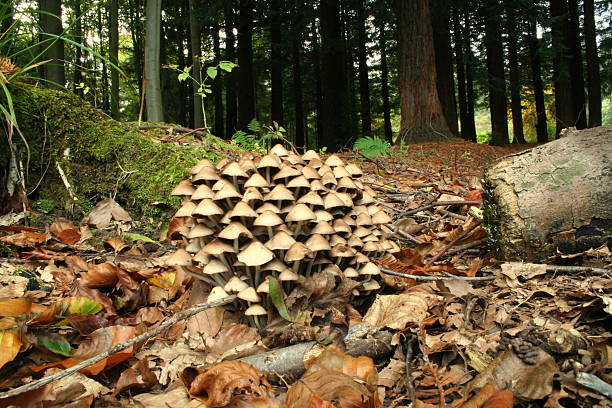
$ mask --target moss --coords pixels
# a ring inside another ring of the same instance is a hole
[[[113,120],[71,93],[20,85],[12,90],[19,125],[29,145],[30,151],[29,182],[31,189],[39,179],[43,179],[35,195],[39,200],[49,200],[61,206],[71,201],[55,167],[58,162],[73,187],[82,207],[89,207],[103,197],[115,196],[116,200],[139,215],[159,215],[160,209],[177,206],[178,199],[170,196],[171,189],[188,174],[188,169],[201,158],[207,158],[214,162],[220,160],[223,156],[212,147],[230,151],[240,150],[234,146],[214,136],[209,136],[198,146],[179,146],[173,143],[163,143],[155,136],[143,134],[125,124]]]

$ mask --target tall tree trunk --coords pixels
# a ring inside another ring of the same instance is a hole
[[[240,0],[239,4],[238,43],[238,128],[242,130],[246,130],[248,123],[255,118],[255,99],[254,84],[253,61],[252,35],[253,31],[253,12],[254,4],[253,0]]]
[[[177,23],[174,28],[172,37],[169,42],[174,39],[178,65],[182,67],[186,66],[194,59],[189,57],[190,52],[186,57],[184,50],[189,48],[189,44],[190,33],[188,25],[182,17],[186,14],[189,14],[189,7],[188,2],[183,0],[174,8],[175,12],[174,18]],[[191,111],[190,107],[192,106],[189,93],[189,81],[179,81],[175,76],[170,83],[177,87],[178,93],[178,100],[186,102],[178,105],[177,122],[189,126],[189,118]],[[170,74],[170,70],[163,70],[168,74]]]
[[[83,81],[84,83],[82,68],[83,61],[82,54],[82,49],[77,46],[75,48],[73,84],[73,92],[82,97],[83,95],[83,88],[79,86]],[[74,42],[82,45],[82,39],[83,35],[81,15],[81,0],[74,0],[74,12],[75,16],[74,31]]]
[[[476,142],[477,140],[477,136],[475,124],[475,98],[473,72],[474,70],[474,58],[471,45],[471,21],[468,9],[464,10],[464,21],[463,38],[465,46],[466,72],[466,85],[467,107],[467,118],[465,130],[467,135],[468,140]]]
[[[602,107],[601,86],[599,60],[596,39],[594,12],[594,0],[584,0],[584,30],[586,49],[587,77],[589,117],[588,118],[588,127],[595,127],[602,125]]]
[[[544,96],[544,90],[541,69],[540,42],[537,37],[536,20],[535,15],[530,16],[528,36],[530,61],[531,62],[532,80],[536,110],[536,130],[538,143],[544,143],[548,142],[548,135],[546,111]]]
[[[570,65],[569,46],[567,37],[568,29],[568,13],[567,0],[550,0],[551,28],[553,50],[555,54],[554,61],[555,112],[556,116],[556,137],[563,128],[575,126],[574,103],[572,96],[571,71]]]
[[[140,15],[140,3],[134,0],[129,0],[128,8],[128,16],[130,32],[134,49],[134,67],[136,74],[136,79],[139,91],[139,100],[142,101],[143,93],[143,62],[144,58],[143,55],[144,51],[142,35],[142,25]]]
[[[583,68],[582,49],[581,42],[578,4],[578,0],[568,0],[569,19],[568,20],[568,43],[570,47],[570,70],[572,90],[572,98],[574,102],[574,116],[577,129],[584,129],[587,125],[587,114],[585,100],[585,89]]]
[[[305,124],[303,100],[302,79],[301,57],[302,43],[302,8],[300,0],[294,0],[292,23],[292,62],[293,84],[294,113],[295,129],[295,142],[296,146],[301,147],[306,146],[305,133]]]
[[[161,13],[161,0],[146,0],[146,11],[145,9],[146,21],[145,52],[145,67],[146,89],[145,93],[147,114],[147,120],[151,122],[163,122],[163,109],[160,76],[160,35]]]
[[[392,144],[393,138],[391,120],[389,89],[389,71],[387,61],[387,50],[385,26],[387,18],[387,13],[385,8],[381,17],[377,18],[376,22],[378,26],[379,36],[379,46],[381,70],[381,94],[383,105],[384,131],[385,139]]]
[[[435,57],[433,47],[433,34],[428,0],[417,0],[409,1],[397,0],[396,5],[398,9],[399,23],[399,78],[401,105],[401,121],[400,140],[407,143],[415,143],[425,141],[440,140],[452,136],[443,113],[436,86]]]
[[[357,19],[358,41],[359,82],[360,90],[361,123],[362,127],[362,135],[367,136],[371,135],[372,129],[371,109],[369,85],[369,78],[367,60],[366,39],[366,17],[364,0],[357,0]]]
[[[201,38],[200,23],[197,10],[199,10],[201,4],[196,0],[189,0],[189,15],[190,37],[192,61],[192,75],[199,84],[202,83],[201,70]],[[202,96],[195,94],[193,97],[193,124],[194,128],[201,128],[203,125],[203,111]],[[199,85],[195,86],[199,89]]]
[[[323,140],[323,95],[321,73],[321,56],[319,39],[319,35],[317,29],[316,19],[312,19],[312,33],[313,55],[313,75],[315,79],[315,100],[316,122],[316,139],[314,145],[318,147],[322,146]]]
[[[461,137],[467,140],[472,140],[468,133],[466,125],[468,121],[467,114],[467,100],[465,78],[465,71],[463,47],[464,47],[461,31],[461,26],[459,20],[459,16],[457,8],[453,8],[452,15],[453,23],[454,43],[455,57],[457,76],[457,84],[459,108],[459,115],[461,126]]]
[[[450,29],[449,25],[451,4],[446,0],[430,0],[430,4],[433,35],[433,44],[435,51],[435,57],[437,80],[437,91],[448,127],[455,136],[459,136],[457,120],[457,113],[452,58],[452,51],[450,37]]]
[[[48,14],[41,13],[41,26],[43,33],[42,38],[49,41],[44,44],[45,49],[50,45],[45,54],[45,59],[53,61],[45,65],[45,76],[48,86],[62,88],[65,86],[64,52],[64,42],[60,39],[54,37],[62,34],[63,30],[62,26],[61,13],[62,9],[61,0],[40,0],[40,9]],[[47,33],[52,35],[45,35]]]
[[[511,105],[513,129],[514,141],[522,144],[526,143],[524,136],[522,115],[521,98],[521,91],[520,74],[518,64],[518,52],[516,22],[516,10],[512,2],[506,1],[507,9],[508,54],[509,64],[509,74],[511,93]]]
[[[226,123],[225,128],[228,136],[233,135],[237,129],[237,116],[236,81],[236,70],[224,75],[225,79],[226,99]],[[226,0],[225,5],[224,14],[226,39],[225,58],[227,61],[236,62],[235,40],[234,29],[235,24],[234,0]]]
[[[283,102],[283,78],[282,71],[283,65],[281,47],[281,24],[282,18],[280,4],[279,0],[270,0],[270,41],[271,59],[270,63],[271,81],[271,119],[282,126],[284,121]]]
[[[353,52],[354,46],[354,42],[352,34],[352,24],[351,17],[347,8],[348,3],[340,1],[341,19],[341,35],[345,48],[345,55],[344,53],[346,87],[348,100],[347,108],[345,110],[346,129],[348,129],[348,134],[346,131],[347,138],[353,135],[357,135],[359,131],[358,119],[357,96],[354,62]]]
[[[118,65],[119,39],[118,20],[119,20],[118,11],[118,0],[110,0],[109,36],[109,56],[110,62],[116,67],[111,67],[111,116],[115,119],[119,119],[119,73],[117,69]]]
[[[109,85],[108,70],[106,54],[106,50],[104,46],[104,38],[107,38],[103,31],[104,25],[104,18],[106,15],[106,4],[97,8],[98,13],[97,26],[98,32],[98,36],[100,43],[100,54],[102,57],[102,86],[101,101],[100,105],[103,111],[109,112],[110,110]]]
[[[485,40],[489,95],[489,103],[490,107],[492,132],[490,144],[500,146],[508,144],[508,123],[505,80],[504,75],[504,64],[503,47],[501,37],[500,25],[501,5],[498,0],[486,0],[484,9],[485,15]]]
[[[223,83],[221,75],[217,75],[213,81],[212,89],[213,87],[214,111],[214,135],[223,139],[225,138],[224,125],[224,116],[223,118],[224,111],[222,94]],[[219,27],[217,23],[214,23],[212,32],[213,40],[213,48],[216,63],[221,62]]]
[[[320,0],[321,45],[320,49],[321,59],[321,64],[325,69],[321,69],[322,105],[321,120],[322,130],[319,145],[326,146],[332,151],[337,151],[347,141],[346,83],[345,70],[345,48],[342,39],[339,0]]]

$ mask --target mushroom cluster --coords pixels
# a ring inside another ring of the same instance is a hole
[[[180,232],[186,245],[168,259],[168,264],[184,267],[213,286],[209,301],[234,293],[244,302],[245,314],[258,324],[260,316],[269,313],[262,305],[269,305],[270,277],[276,278],[282,290],[287,294],[317,273],[325,272],[341,278],[353,279],[358,283],[352,291],[353,296],[363,295],[380,288],[377,278],[381,271],[369,258],[399,251],[397,244],[387,239],[391,217],[374,201],[375,192],[359,180],[362,170],[354,163],[345,164],[336,154],[323,159],[313,150],[301,155],[287,151],[282,145],[276,145],[264,157],[246,153],[237,160],[223,159],[216,166],[204,158],[191,169],[192,178],[179,183],[171,194],[186,197],[174,217],[188,217]]]

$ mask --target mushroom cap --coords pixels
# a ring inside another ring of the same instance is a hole
[[[207,167],[215,168],[213,164],[207,159],[201,159],[200,161],[193,166],[190,170],[190,174],[197,174],[202,168]]]
[[[323,272],[330,273],[335,276],[339,276],[342,274],[342,270],[335,264],[332,264],[334,263],[328,265],[321,271]]]
[[[280,272],[286,269],[287,269],[287,265],[286,265],[281,261],[277,258],[276,257],[270,261],[262,266],[261,270],[267,271],[271,271]]]
[[[238,292],[237,297],[248,302],[258,302],[262,299],[261,298],[257,293],[254,287],[248,287]]]
[[[302,174],[305,178],[309,180],[320,179],[321,177],[317,170],[312,167],[307,165],[308,166],[304,166],[301,170]]]
[[[374,224],[387,224],[392,222],[392,220],[390,216],[385,212],[382,210],[380,210],[374,214],[371,219]]]
[[[311,191],[323,191],[327,190],[320,180],[316,179],[315,179],[311,181],[310,186]]]
[[[227,157],[222,159],[215,165],[216,169],[221,170],[230,163],[233,161],[229,158]]]
[[[253,203],[263,202],[263,196],[257,187],[247,187],[244,193],[242,200],[250,205]]]
[[[347,205],[345,203],[336,192],[330,192],[325,196],[324,201],[324,207],[326,210],[339,207],[343,207]]]
[[[333,186],[337,185],[337,181],[333,174],[334,173],[328,172],[324,174],[323,174],[320,181],[325,186]]]
[[[194,200],[211,199],[213,198],[215,194],[209,186],[205,184],[200,184],[195,190],[191,197],[193,201]]]
[[[358,237],[363,239],[363,237],[365,237],[371,234],[371,229],[362,226],[358,226],[353,232],[353,235],[355,235]]]
[[[264,196],[264,201],[283,201],[281,200],[291,201],[295,200],[293,193],[289,190],[282,184],[277,184],[271,191]]]
[[[308,181],[303,175],[300,175],[290,180],[287,184],[287,188],[299,188],[310,187],[310,183]]]
[[[197,223],[197,225],[196,225],[190,229],[186,236],[189,239],[198,238],[208,236],[214,234],[214,230],[201,223]]]
[[[260,266],[268,262],[274,258],[274,253],[268,249],[259,241],[254,239],[249,243],[247,247],[238,254],[238,260],[245,263],[246,266]]]
[[[380,285],[376,280],[369,280],[367,281],[362,283],[362,285],[363,289],[368,291],[380,289],[381,286]]]
[[[329,166],[325,165],[321,165],[317,170],[320,175],[323,176],[327,173],[331,173],[333,176],[333,169]]]
[[[297,202],[298,204],[301,203],[310,205],[315,206],[323,206],[324,202],[320,195],[316,192],[314,191],[310,191],[298,199]]]
[[[263,176],[258,173],[253,173],[249,179],[245,182],[244,187],[246,188],[253,187],[260,188],[269,187],[269,183],[267,181]]]
[[[362,275],[380,275],[380,270],[378,266],[372,262],[367,262],[364,266],[359,269],[359,274]]]
[[[266,279],[261,283],[260,283],[256,289],[256,292],[261,293],[269,293],[269,281],[270,280]]]
[[[325,164],[331,167],[342,166],[344,166],[344,162],[337,156],[338,155],[332,154],[325,160]]]
[[[344,276],[348,278],[352,278],[360,276],[359,275],[359,274],[355,269],[351,267],[347,267],[344,271]]]
[[[305,244],[308,249],[315,252],[326,250],[330,250],[331,246],[326,238],[319,234],[313,234],[306,242]]]
[[[326,221],[322,221],[317,223],[315,227],[310,231],[312,235],[313,234],[330,235],[331,235],[335,233],[335,231],[331,225]]]
[[[363,264],[369,262],[369,257],[360,252],[357,252],[355,255],[351,264]]]
[[[240,194],[240,193],[233,184],[225,184],[221,189],[217,191],[213,200],[216,201],[232,198],[242,198],[242,194]]]
[[[195,184],[200,184],[204,182],[210,182],[219,180],[219,176],[215,167],[205,166],[200,169],[197,174],[195,174],[191,182]]]
[[[210,275],[222,273],[229,272],[229,269],[227,265],[221,261],[217,259],[212,259],[208,264],[204,266],[203,271],[206,274]]]
[[[373,223],[372,217],[371,217],[366,213],[359,213],[356,219],[356,225],[359,226],[371,226]]]
[[[217,205],[212,199],[204,199],[192,210],[192,215],[210,216],[215,215],[221,215],[225,213],[222,208]]]
[[[344,166],[338,166],[333,168],[333,174],[336,179],[347,178],[351,176],[349,172],[346,170]]]
[[[323,164],[323,163],[320,159],[316,159],[316,158],[308,161],[308,165],[316,169],[320,168]]]
[[[375,234],[371,233],[371,234],[365,236],[361,238],[364,243],[371,242],[378,242],[379,240],[377,236]]]
[[[305,244],[301,242],[296,242],[286,251],[284,258],[284,262],[292,262],[299,261],[310,255],[311,251],[307,248]]]
[[[337,234],[332,234],[329,241],[331,246],[333,247],[339,244],[347,244],[347,240],[339,235]]]
[[[347,215],[342,218],[342,220],[347,224],[351,226],[356,226],[357,224],[356,222],[351,216]]]
[[[267,202],[258,207],[256,211],[257,214],[261,214],[266,211],[270,211],[274,213],[278,214],[282,213],[280,209],[277,206],[270,202]]]
[[[268,154],[273,154],[278,156],[283,157],[289,156],[289,151],[285,149],[285,148],[281,143],[274,145],[268,152]]]
[[[337,189],[350,190],[356,190],[358,189],[356,185],[350,177],[342,177],[338,179]]]
[[[374,202],[375,201],[373,195],[366,191],[363,191],[360,198],[354,202],[361,205],[366,205]]]
[[[294,272],[290,269],[286,269],[280,273],[278,277],[279,282],[280,281],[294,281],[299,279],[299,275]]]
[[[277,231],[273,237],[268,241],[265,244],[266,247],[271,250],[287,250],[296,242],[294,238],[285,231]]]
[[[248,175],[240,165],[240,164],[236,162],[232,162],[226,166],[221,173],[221,174],[225,176],[236,177],[240,177],[244,178],[248,177]]]
[[[244,313],[245,316],[258,316],[267,315],[267,311],[259,304],[254,304],[249,307],[249,309],[248,307]]]
[[[185,248],[186,251],[194,254],[200,251],[203,246],[200,240],[201,239],[191,239]]]
[[[350,246],[354,248],[359,248],[363,246],[365,244],[364,243],[360,238],[355,235],[351,235],[346,243]]]
[[[220,233],[219,231],[218,237],[224,239],[233,240],[237,239],[242,236],[252,238],[252,234],[241,222],[234,221],[227,225]]]
[[[307,150],[301,157],[302,159],[306,161],[316,160],[320,160],[320,157],[316,151],[312,150]]]
[[[356,253],[356,251],[352,248],[344,244],[336,244],[329,252],[330,257],[340,258],[353,257]]]
[[[351,195],[345,192],[336,192],[336,194],[343,202],[346,207],[353,207],[354,205],[352,200]]]
[[[333,220],[333,218],[332,214],[327,211],[320,209],[321,210],[316,210],[314,211],[316,218],[316,222],[326,221],[328,222]]]
[[[357,165],[353,163],[349,163],[347,164],[346,164],[345,168],[351,175],[351,176],[356,178],[361,176],[363,173],[360,167]]]
[[[236,253],[235,249],[231,246],[222,241],[218,238],[212,239],[212,241],[202,248],[208,255],[219,255],[225,253]]]
[[[196,207],[196,204],[190,200],[186,200],[175,214],[175,217],[190,217]]]
[[[172,190],[171,195],[176,196],[191,196],[195,191],[195,189],[192,184],[190,180],[183,180]]]
[[[166,259],[165,264],[168,266],[187,266],[192,265],[191,255],[184,249],[179,248]]]
[[[222,299],[230,295],[221,287],[220,286],[216,286],[214,287],[213,287],[210,293],[207,298],[207,302],[211,302]]]
[[[267,168],[279,168],[281,165],[281,161],[279,157],[275,155],[268,154],[260,158],[260,162],[256,164],[258,169]]]
[[[276,181],[287,178],[296,177],[302,174],[301,171],[294,167],[290,165],[282,165],[279,170],[277,174],[272,179]]]
[[[254,220],[253,225],[258,226],[270,227],[279,225],[284,223],[282,219],[274,212],[269,210],[265,210]]]
[[[247,202],[243,201],[238,201],[234,207],[228,214],[231,219],[238,217],[252,218],[256,218],[258,215]]]
[[[252,159],[248,158],[243,158],[245,159],[240,159],[238,163],[243,171],[244,171],[248,174],[252,173],[257,172],[257,168],[255,164]]]
[[[224,291],[230,292],[237,293],[249,287],[249,285],[244,281],[237,276],[232,276],[234,277],[230,278],[224,287]]]
[[[202,248],[200,251],[193,256],[193,261],[194,261],[201,264],[207,264],[210,260],[210,255]]]
[[[306,205],[302,203],[299,203],[294,206],[285,217],[285,221],[291,222],[295,222],[316,220],[316,217],[313,211]]]
[[[369,241],[371,242],[366,242],[362,248],[362,251],[365,252],[381,252],[382,250],[382,248],[377,244],[379,243],[375,242]]]
[[[351,227],[342,219],[335,219],[333,222],[332,227],[334,228],[335,232],[339,232],[350,233],[351,231]]]

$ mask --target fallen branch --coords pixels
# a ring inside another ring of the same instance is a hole
[[[163,125],[129,125],[130,127],[141,130],[154,129],[160,129],[169,130],[174,132],[183,133],[186,135],[192,135],[199,136],[200,138],[209,134],[208,128],[203,128],[191,129],[177,126]]]
[[[105,352],[101,353],[78,364],[55,374],[48,376],[0,394],[0,399],[4,399],[37,389],[52,382],[71,375],[79,371],[131,346],[158,335],[178,322],[186,319],[202,311],[215,307],[227,304],[234,300],[237,296],[229,296],[222,299],[212,302],[201,303],[181,311],[155,328],[131,339],[124,343],[115,345]]]
[[[396,219],[407,216],[412,215],[425,210],[435,207],[439,206],[462,205],[482,205],[482,201],[439,201],[437,202],[431,203],[415,209],[400,213],[397,214],[393,217]]]
[[[391,275],[412,279],[416,281],[432,281],[453,279],[457,279],[469,281],[489,281],[497,279],[495,276],[485,277],[473,277],[450,275],[452,276],[434,276],[414,275],[397,272],[388,269],[378,265],[381,272]]]
[[[449,251],[452,246],[461,239],[468,235],[468,234],[482,223],[479,221],[474,222],[460,234],[454,239],[446,245],[434,256],[430,259],[424,267],[424,269],[429,269],[435,261],[439,259],[448,251]]]

